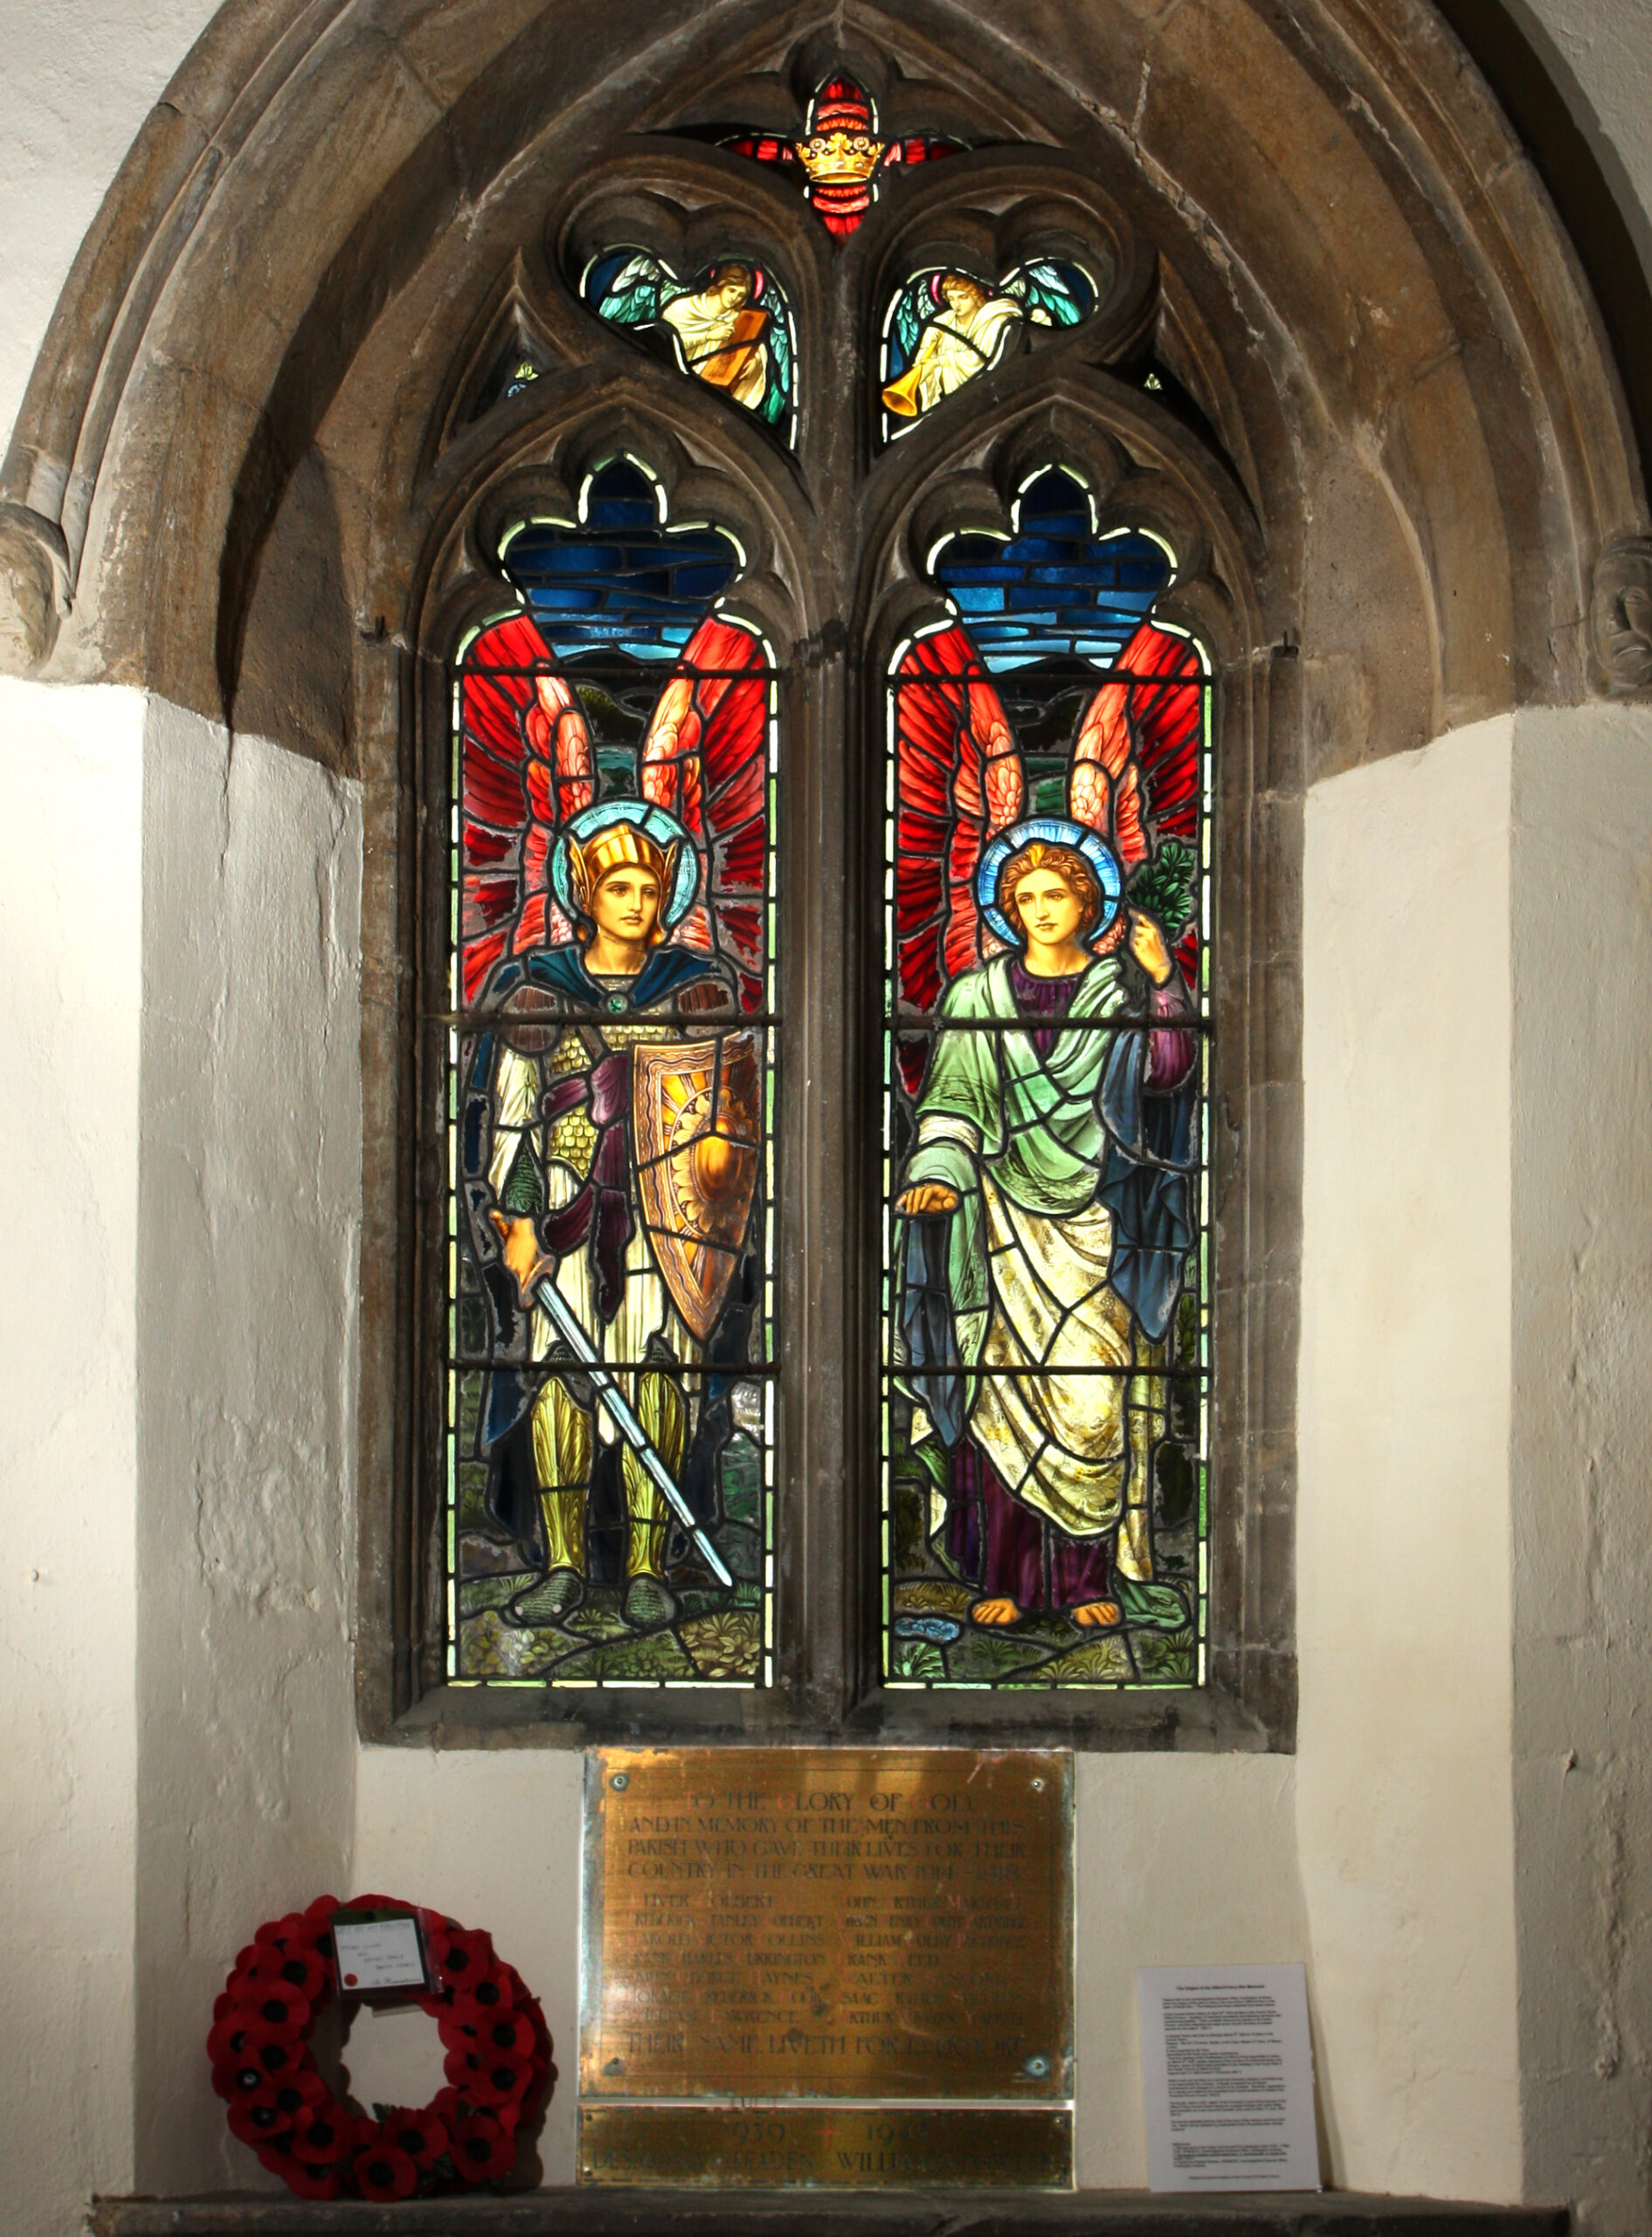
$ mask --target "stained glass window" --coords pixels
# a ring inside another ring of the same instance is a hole
[[[717,529],[668,523],[662,491],[639,466],[618,459],[587,482],[577,521],[524,520],[505,533],[501,558],[516,603],[463,647],[454,679],[448,1039],[446,1413],[450,1679],[554,1685],[761,1685],[771,1679],[775,1357],[772,1243],[774,828],[778,748],[775,670],[768,645],[739,614],[740,551]]]
[[[795,337],[790,309],[779,283],[764,266],[731,258],[707,267],[688,280],[679,280],[667,265],[643,249],[624,248],[605,253],[588,265],[583,280],[584,295],[602,318],[658,341],[681,371],[708,384],[776,429],[789,444],[795,431]]]
[[[478,419],[503,403],[515,398],[543,377],[546,371],[545,361],[533,343],[519,335],[514,335],[497,353],[486,379],[477,392],[470,412],[471,419]]]
[[[1021,342],[1028,326],[1073,327],[1094,309],[1096,289],[1086,274],[1072,264],[1039,261],[1014,268],[997,282],[959,269],[937,268],[916,274],[892,298],[884,323],[881,393],[883,436],[887,440],[1000,360]]]
[[[1208,1181],[1211,792],[1208,667],[1196,641],[1157,613],[1176,562],[1159,537],[1129,529],[1098,534],[1089,494],[1069,473],[1049,468],[1020,493],[1010,537],[962,534],[942,545],[930,564],[942,616],[901,648],[889,678],[882,1439],[885,1677],[895,1686],[1186,1686],[1204,1680],[1211,1293]]]

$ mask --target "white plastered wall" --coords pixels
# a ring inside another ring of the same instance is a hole
[[[128,690],[58,692],[0,681],[0,935],[8,996],[0,1021],[0,1167],[9,1177],[0,1318],[0,1410],[6,1424],[0,1479],[0,1669],[4,1669],[3,1768],[0,1772],[0,1896],[10,1924],[0,1945],[0,2167],[6,2169],[6,2213],[23,2237],[61,2237],[72,2206],[94,2187],[119,2191],[133,2182],[134,1883],[137,1840],[135,1525],[142,786],[143,699]]]
[[[360,792],[294,754],[151,700],[146,721],[142,822],[142,1044],[138,1256],[138,1734],[136,2175],[144,2192],[244,2182],[250,2162],[200,2087],[200,2037],[229,1961],[260,1921],[349,1879],[356,1756],[350,1629],[355,1527],[355,1341],[360,1239]]]
[[[1652,710],[1597,707],[1505,717],[1331,781],[1310,799],[1305,884],[1306,1241],[1298,1584],[1302,1698],[1296,1771],[1299,1850],[1332,2169],[1349,2185],[1571,2203],[1587,2237],[1636,2237],[1652,2225],[1652,1965],[1649,1965],[1652,1543],[1645,1456],[1652,1447],[1652,1182],[1647,1115],[1652,1083]]]
[[[1511,1540],[1513,1575],[1513,1783],[1526,2181],[1529,2195],[1578,2201],[1580,2228],[1624,2237],[1652,2228],[1652,708],[1598,709],[1583,719],[1537,711],[1518,719],[1512,773],[1513,1235]]]
[[[1510,1633],[1510,761],[1512,724],[1505,717],[1331,780],[1310,794],[1305,837],[1303,1336],[1300,1380],[1298,1825],[1327,2126],[1336,2179],[1352,2187],[1515,2200],[1521,2195],[1520,2097],[1517,2043]]]
[[[0,1863],[14,1927],[1,1955],[0,2148],[8,2237],[66,2237],[93,2195],[245,2183],[248,2164],[202,2086],[204,2033],[226,1963],[260,1917],[348,1878],[356,1816],[349,1610],[354,1541],[354,1326],[359,1242],[359,796],[308,763],[126,689],[0,683],[0,762],[5,788],[0,911],[10,998],[4,1020],[8,1264],[0,1372],[5,1416],[3,1645],[8,1688]]]

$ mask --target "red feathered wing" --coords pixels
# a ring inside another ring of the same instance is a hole
[[[673,937],[725,960],[733,968],[742,1008],[755,1013],[765,1008],[767,958],[768,771],[771,683],[768,656],[760,637],[742,624],[712,616],[696,628],[660,696],[644,739],[639,775],[643,797],[675,816],[688,829],[702,857],[701,897]]]
[[[948,982],[997,946],[980,918],[975,890],[976,873],[986,841],[1017,820],[1023,808],[1025,781],[1020,749],[974,644],[963,627],[954,624],[916,640],[899,661],[894,695],[896,772],[895,896],[895,994],[897,1017],[930,1016]],[[901,1042],[901,1064],[909,1089],[916,1093],[927,1052],[921,1039]]]
[[[491,972],[502,957],[572,937],[549,890],[550,852],[557,828],[595,798],[594,754],[583,711],[531,618],[518,615],[481,632],[467,655],[461,675],[461,735],[459,779],[460,915],[459,932],[460,1001],[474,1002]]]
[[[1126,876],[1171,837],[1199,852],[1204,671],[1199,654],[1189,640],[1144,622],[1123,650],[1114,677],[1099,689],[1080,724],[1068,784],[1069,814],[1105,837],[1119,856]],[[1191,985],[1197,985],[1198,917],[1178,940],[1177,955]]]

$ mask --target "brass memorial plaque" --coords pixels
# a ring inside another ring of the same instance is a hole
[[[608,1750],[587,1757],[584,1950],[580,2079],[581,2098],[795,2098],[1066,2100],[1072,2095],[1071,1758],[1057,1752],[776,1749]]]
[[[1066,2189],[1072,2181],[1071,2112],[1064,2108],[926,2108],[904,2110],[814,2104],[760,2107],[601,2104],[581,2108],[577,2170],[582,2184],[880,2187],[910,2185]]]

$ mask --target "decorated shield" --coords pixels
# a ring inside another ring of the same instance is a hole
[[[678,1312],[698,1341],[705,1342],[717,1319],[743,1247],[756,1188],[760,1153],[761,1072],[757,1034],[748,1028],[703,1038],[636,1045],[632,1058],[633,1125],[639,1195],[653,1254]]]

